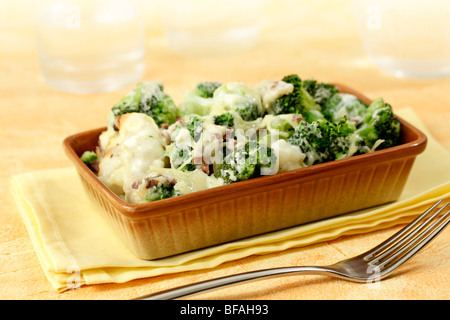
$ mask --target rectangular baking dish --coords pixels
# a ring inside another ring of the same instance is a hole
[[[94,150],[98,142],[98,137],[105,128],[101,128],[73,135],[65,139],[63,143],[66,154],[74,164],[88,195],[100,212],[137,257],[147,260],[157,259],[277,230],[320,220],[397,200],[401,194],[417,155],[426,150],[427,138],[423,133],[401,118],[397,117],[402,125],[400,145],[371,153],[269,176],[262,177],[164,200],[142,204],[132,204],[124,202],[106,187],[79,158],[85,150]],[[371,103],[370,99],[347,87],[336,84],[340,92],[356,94],[364,103]]]

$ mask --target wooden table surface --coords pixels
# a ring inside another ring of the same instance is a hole
[[[104,125],[108,111],[134,84],[113,93],[77,95],[55,90],[46,84],[40,72],[29,12],[24,12],[7,0],[0,2],[0,125],[2,138],[0,142],[0,218],[0,299],[128,299],[170,287],[232,273],[291,264],[306,264],[329,263],[355,254],[374,245],[394,232],[397,227],[366,234],[345,237],[300,249],[294,249],[263,256],[254,256],[226,263],[214,269],[189,272],[136,280],[121,284],[92,285],[61,293],[55,291],[45,277],[9,190],[9,182],[12,175],[36,170],[71,166],[62,149],[61,142],[67,135]],[[382,96],[397,109],[410,106],[421,117],[431,134],[450,152],[450,78],[428,79],[398,79],[377,69],[367,57],[362,47],[348,1],[314,1],[312,5],[304,1],[266,1],[262,38],[256,48],[250,52],[224,57],[187,58],[171,53],[158,22],[147,27],[145,80],[161,80],[166,90],[179,103],[186,89],[203,80],[241,81],[252,85],[264,79],[279,79],[287,74],[296,73],[305,78],[313,77],[321,81],[344,83],[361,91],[371,98]],[[385,281],[379,289],[367,290],[357,284],[321,277],[292,277],[249,284],[200,295],[200,299],[444,299],[450,298],[449,259],[450,230],[446,230],[433,244],[400,270],[399,276]],[[436,268],[426,268],[427,261],[441,257],[442,262]],[[438,277],[441,271],[446,271],[447,277]]]

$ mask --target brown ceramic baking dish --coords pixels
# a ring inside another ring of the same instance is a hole
[[[402,125],[400,145],[371,153],[331,162],[316,165],[270,176],[266,176],[202,191],[177,197],[144,204],[132,204],[124,202],[106,187],[79,158],[85,150],[94,150],[100,134],[106,128],[101,128],[73,135],[64,140],[64,149],[76,168],[87,193],[102,214],[136,256],[147,260],[161,258],[298,225],[320,220],[397,200],[401,194],[417,155],[423,152],[428,141],[424,134],[407,122],[399,118]],[[364,103],[371,103],[370,99],[345,86],[337,85],[341,92],[356,94]]]

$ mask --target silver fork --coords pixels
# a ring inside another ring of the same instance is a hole
[[[358,256],[327,266],[299,266],[268,269],[237,274],[179,287],[137,298],[137,300],[163,300],[176,299],[219,288],[245,282],[277,277],[297,275],[326,275],[356,282],[374,282],[386,277],[413,256],[440,233],[450,222],[449,216],[448,203],[438,208],[443,202],[441,199],[408,225],[374,248]]]

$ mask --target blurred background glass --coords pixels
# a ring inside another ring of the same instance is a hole
[[[34,5],[38,50],[43,74],[46,80],[51,86],[65,91],[77,93],[90,93],[114,91],[128,84],[135,82],[142,76],[144,69],[144,26],[142,12],[142,4],[140,0],[35,0]]]
[[[326,75],[329,66],[343,54],[348,60],[338,66],[343,69],[350,67],[371,68],[375,65],[397,76],[409,76],[432,77],[450,74],[450,33],[449,0],[355,0],[334,0],[321,0],[310,2],[303,0],[214,0],[143,0],[142,4],[137,0],[0,0],[0,53],[7,52],[23,56],[36,53],[34,32],[37,28],[39,54],[45,79],[53,86],[68,91],[82,93],[112,91],[144,79],[151,79],[163,66],[160,61],[169,58],[171,62],[187,62],[184,74],[194,73],[212,77],[214,64],[202,64],[202,58],[217,58],[224,64],[228,56],[242,53],[242,58],[252,62],[252,48],[256,59],[269,57],[267,64],[282,70],[296,70],[316,76],[322,69]],[[251,63],[244,65],[230,65],[229,73],[251,67]],[[301,59],[288,61],[283,58],[295,49]],[[372,61],[360,56],[360,39]],[[314,38],[330,38],[320,49]],[[38,10],[33,23],[33,8]],[[167,78],[173,77],[174,72],[167,72]],[[201,59],[185,60],[187,56]],[[320,50],[321,55],[319,59],[315,50]],[[200,67],[194,68],[192,63],[198,63]],[[276,62],[269,59],[276,55]],[[177,52],[178,56],[168,52]]]
[[[206,0],[167,0],[162,2],[162,18],[165,32],[170,48],[175,52],[184,56],[195,56],[222,55],[245,52],[253,48],[258,42],[260,34],[260,21],[262,13],[262,0],[218,0],[214,1]]]
[[[378,67],[398,77],[436,77],[450,75],[450,0],[353,0],[353,5],[356,17],[360,30],[362,41],[369,56]]]

